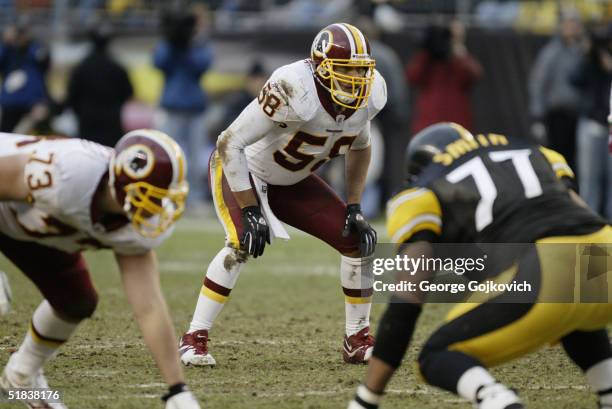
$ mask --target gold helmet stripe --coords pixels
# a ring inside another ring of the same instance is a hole
[[[357,54],[361,55],[365,54],[366,50],[366,46],[365,39],[359,29],[358,29],[354,26],[347,23],[343,23],[350,31],[353,37],[355,43],[357,47]]]
[[[450,123],[450,126],[456,130],[460,135],[462,139],[469,141],[470,141],[474,140],[474,136],[466,129],[462,126],[456,123]]]

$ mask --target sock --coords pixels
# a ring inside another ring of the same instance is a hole
[[[373,291],[372,287],[373,283],[371,263],[372,263],[372,258],[354,258],[341,256],[341,282],[345,296],[345,309],[346,323],[345,330],[347,336],[353,335],[364,328],[369,327],[370,323],[371,299]]]
[[[572,360],[585,372],[597,364],[609,358],[612,358],[612,349],[609,336],[606,329],[591,331],[575,331],[563,337],[561,341],[565,351]]]
[[[476,366],[467,370],[459,379],[457,386],[457,393],[462,397],[472,402],[476,402],[477,398],[477,393],[480,388],[495,384],[496,384],[496,380],[492,376],[486,369],[480,366]]]
[[[364,384],[358,386],[356,394],[352,401],[349,404],[348,409],[377,409],[383,396],[370,391]]]
[[[30,328],[18,351],[12,355],[9,361],[9,365],[12,370],[28,377],[33,375],[44,366],[45,363],[51,358],[62,344],[67,341],[77,327],[78,323],[65,321],[58,316],[47,300],[43,300],[34,313],[30,324]]]
[[[398,368],[403,359],[412,337],[416,323],[420,315],[422,308],[420,305],[406,303],[392,297],[379,323],[376,338],[376,343],[372,355],[394,368]]]
[[[608,407],[612,408],[612,358],[609,358],[594,365],[586,371],[586,377],[589,384],[599,395],[601,406],[605,408]]]
[[[210,330],[215,320],[221,311],[231,292],[238,278],[240,272],[246,261],[246,256],[241,252],[235,249],[228,247],[224,247],[214,258],[209,265],[189,329],[188,333],[203,329]]]

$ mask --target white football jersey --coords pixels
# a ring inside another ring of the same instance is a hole
[[[117,228],[108,230],[102,225],[92,221],[92,202],[100,184],[107,171],[113,149],[80,139],[39,139],[31,136],[0,133],[0,157],[23,153],[31,155],[24,172],[25,181],[31,191],[32,203],[4,201],[0,203],[0,233],[18,240],[35,242],[71,253],[88,249],[109,248],[120,254],[138,254],[143,253],[157,246],[171,234],[172,228],[154,239],[140,236],[130,223],[124,224]]]
[[[319,98],[317,86],[308,60],[302,60],[279,68],[273,73],[260,94],[241,114],[224,133],[235,146],[243,144],[249,171],[268,183],[275,185],[292,185],[304,179],[324,163],[337,156],[345,154],[348,149],[358,150],[366,148],[370,145],[370,121],[384,106],[387,98],[385,81],[376,70],[371,93],[367,106],[354,110],[349,109],[338,115],[329,107],[324,106],[325,98]],[[249,188],[248,179],[232,177],[234,170],[225,168],[225,173],[233,192]],[[220,146],[219,153],[223,157],[226,147]]]

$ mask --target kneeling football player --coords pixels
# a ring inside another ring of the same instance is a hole
[[[312,45],[310,57],[279,68],[274,72],[258,96],[218,138],[216,151],[210,159],[210,183],[217,215],[225,230],[227,243],[209,264],[190,327],[181,339],[180,350],[182,363],[193,365],[212,365],[216,363],[208,350],[208,333],[228,298],[249,256],[259,257],[273,237],[287,237],[281,222],[291,225],[327,243],[341,254],[340,273],[345,299],[346,322],[343,357],[346,362],[361,363],[370,359],[374,341],[369,332],[369,319],[371,304],[371,280],[366,272],[376,243],[376,234],[361,214],[360,203],[370,159],[370,122],[386,103],[385,81],[375,69],[369,43],[361,31],[352,25],[341,23],[330,25],[318,33]],[[347,204],[320,178],[312,172],[328,161],[344,153],[347,157]]]
[[[419,372],[428,383],[461,396],[482,409],[520,409],[526,407],[515,391],[500,383],[486,369],[519,357],[546,345],[560,341],[567,355],[585,372],[588,383],[599,396],[599,409],[612,409],[612,350],[605,326],[612,321],[612,304],[600,301],[595,303],[557,302],[565,287],[570,288],[573,297],[573,283],[577,258],[576,243],[595,253],[609,251],[612,240],[612,228],[601,218],[585,206],[575,192],[573,173],[560,154],[522,140],[495,134],[475,136],[458,125],[445,123],[428,127],[413,138],[407,150],[408,188],[391,199],[388,205],[388,229],[392,242],[400,244],[400,253],[415,257],[432,254],[434,243],[533,243],[526,250],[511,256],[506,269],[498,276],[527,282],[535,288],[520,303],[506,291],[485,301],[458,305],[449,314],[447,320],[426,342],[418,358]],[[402,361],[421,311],[422,293],[402,293],[392,298],[380,322],[377,340],[365,379],[349,405],[349,409],[378,408],[387,383]],[[588,274],[580,272],[582,281],[594,280],[603,286],[605,300],[609,299],[612,277],[605,263],[594,263]],[[560,243],[574,243],[571,251]]]
[[[33,314],[28,332],[18,351],[11,355],[0,378],[0,392],[6,395],[14,388],[49,388],[42,367],[72,335],[81,321],[91,316],[96,308],[98,298],[81,251],[89,249],[113,249],[126,293],[147,345],[157,364],[164,380],[170,387],[164,398],[167,409],[196,409],[200,406],[187,388],[176,348],[174,329],[160,287],[157,260],[153,249],[170,236],[175,222],[182,214],[188,189],[185,179],[186,164],[180,147],[168,135],[152,130],[136,130],[125,135],[113,149],[80,139],[47,139],[15,134],[0,134],[0,251],[24,273],[38,288],[45,298]],[[40,399],[32,399],[24,402],[30,408],[65,408],[64,404]]]

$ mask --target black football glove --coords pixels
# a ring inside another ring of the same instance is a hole
[[[262,255],[266,243],[271,244],[269,228],[265,219],[261,213],[259,206],[249,206],[242,209],[242,219],[244,230],[241,240],[242,248],[255,258]]]
[[[369,256],[374,252],[377,241],[377,233],[369,224],[365,219],[361,212],[360,204],[347,204],[345,223],[342,235],[344,237],[348,237],[355,230],[359,236],[359,243],[361,255],[363,257]]]

